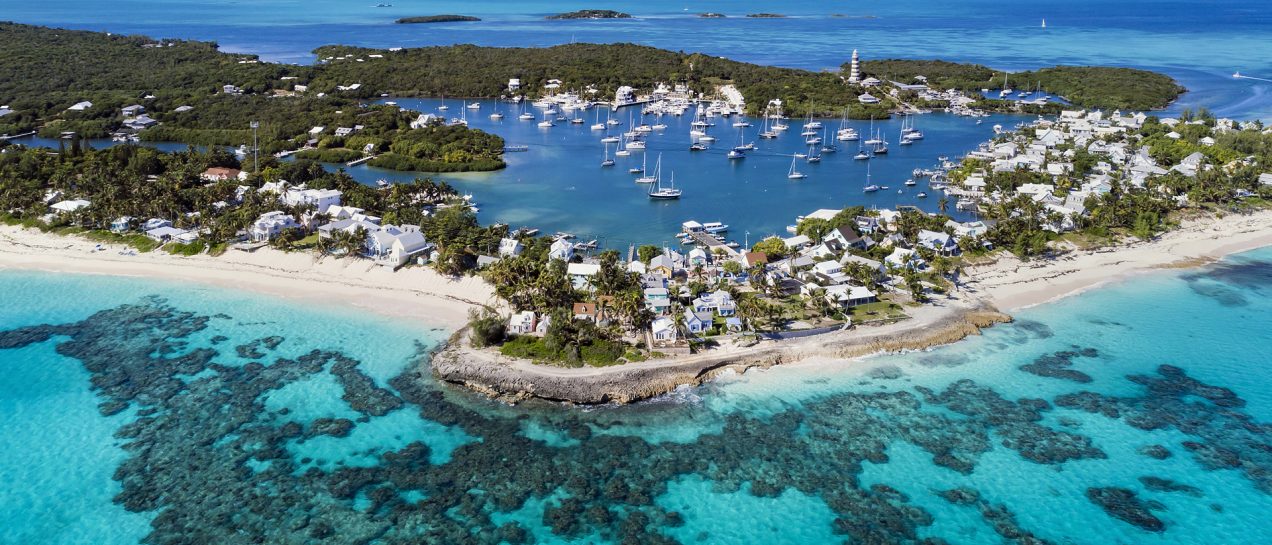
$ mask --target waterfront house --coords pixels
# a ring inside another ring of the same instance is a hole
[[[677,329],[675,321],[666,317],[661,317],[654,320],[651,326],[651,334],[654,341],[658,343],[674,343],[678,338]]]
[[[627,268],[628,272],[634,273],[639,275],[643,275],[647,272],[647,268],[646,264],[638,260],[634,260],[628,263]]]
[[[830,302],[845,308],[849,308],[878,301],[877,296],[874,292],[863,286],[853,286],[842,284],[827,287],[825,290],[825,297]]]
[[[185,230],[168,226],[145,231],[145,235],[149,238],[157,242],[164,243],[174,240],[189,233]]]
[[[805,255],[796,255],[779,262],[776,265],[779,269],[789,275],[793,276],[800,272],[811,269],[816,262],[812,257]]]
[[[981,221],[963,222],[957,222],[953,220],[946,221],[945,227],[953,230],[956,237],[978,237],[983,236],[987,233],[988,229],[985,223]]]
[[[533,334],[536,324],[536,316],[534,312],[530,311],[514,313],[510,318],[507,329],[507,334],[518,335],[526,335]]]
[[[703,249],[695,247],[688,253],[688,262],[690,266],[705,266],[708,262],[708,255]]]
[[[573,304],[572,313],[574,319],[587,321],[595,323],[599,321],[598,319],[600,313],[598,304],[595,302],[579,302]]]
[[[784,239],[783,238],[783,243],[788,250],[795,251],[802,249],[808,246],[812,243],[811,239],[805,235],[798,235]]]
[[[141,231],[148,231],[164,227],[172,227],[173,223],[169,220],[157,218],[151,218],[142,224]]]
[[[505,237],[501,239],[499,247],[499,257],[515,257],[520,255],[524,250],[523,244],[517,239]]]
[[[748,268],[754,267],[758,265],[766,265],[768,262],[768,257],[766,253],[762,252],[747,252],[742,256],[743,260],[743,265]]]
[[[555,259],[568,262],[574,257],[574,245],[567,240],[563,239],[557,239],[551,246],[549,250],[549,259]]]
[[[853,219],[858,231],[862,233],[873,233],[879,231],[881,227],[878,218],[870,216],[857,216]]]
[[[111,222],[110,231],[119,234],[126,232],[131,229],[131,226],[134,218],[130,216],[122,216]]]
[[[427,252],[431,247],[418,226],[410,225],[394,226],[390,225],[382,227],[379,231],[368,234],[368,256],[383,265],[397,267],[406,264],[411,258]]]
[[[816,263],[812,269],[812,275],[817,278],[820,284],[827,285],[832,285],[841,284],[847,282],[848,278],[843,272],[843,268],[841,264],[833,259]]]
[[[91,201],[80,199],[75,199],[73,200],[64,200],[55,203],[49,206],[55,214],[65,214],[72,213],[91,206]]]
[[[271,240],[285,229],[292,229],[300,227],[293,216],[280,211],[273,211],[262,214],[254,221],[249,230],[250,239],[256,242],[263,242]]]
[[[700,334],[710,329],[712,325],[713,316],[711,312],[696,312],[691,308],[685,308],[684,313],[684,324],[687,331],[693,334]]]
[[[600,270],[600,265],[596,263],[568,263],[566,273],[572,284],[575,289],[584,290],[592,290],[591,280]]]
[[[959,248],[952,236],[946,233],[927,230],[919,230],[917,237],[918,244],[934,251],[940,255],[948,256],[957,255],[959,252]]]
[[[858,96],[859,102],[863,104],[876,104],[882,101],[880,99],[868,93],[864,93]]]

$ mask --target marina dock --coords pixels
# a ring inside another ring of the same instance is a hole
[[[723,250],[727,256],[733,258],[739,256],[738,252],[721,241],[715,238],[709,233],[702,231],[694,231],[687,233],[694,243],[702,247],[710,254],[715,254],[717,249]]]

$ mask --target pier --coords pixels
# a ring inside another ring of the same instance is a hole
[[[714,238],[711,234],[704,231],[695,231],[687,233],[692,240],[694,243],[702,247],[709,253],[714,255],[717,249],[723,250],[727,256],[734,258],[739,255],[736,250],[728,246],[723,242]]]
[[[36,135],[36,131],[30,131],[25,133],[14,135],[0,135],[0,140],[8,140],[26,137]]]
[[[354,167],[362,164],[374,159],[379,156],[372,155],[350,161],[346,163],[346,167]]]

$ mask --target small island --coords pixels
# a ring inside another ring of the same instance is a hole
[[[612,10],[605,10],[587,9],[547,16],[547,19],[554,20],[596,19],[624,19],[633,17],[629,14]]]
[[[746,15],[746,17],[751,18],[785,18],[786,16],[782,14],[770,13],[756,13]]]
[[[432,23],[455,22],[464,22],[481,21],[480,18],[471,16],[448,14],[436,15],[409,17],[400,18],[395,21],[396,24],[419,24]]]
[[[705,12],[707,13],[702,13],[698,14],[698,17],[703,18],[726,18],[726,15],[719,13],[709,12]]]

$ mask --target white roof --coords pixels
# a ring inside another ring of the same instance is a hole
[[[58,202],[51,205],[51,208],[58,211],[67,212],[71,212],[90,206],[92,202],[85,200],[77,199],[75,200],[67,200]]]
[[[570,263],[567,267],[567,275],[591,276],[597,274],[600,269],[600,264],[584,263]]]
[[[804,219],[820,219],[829,221],[835,217],[840,211],[835,209],[819,209],[809,214],[805,215]]]

